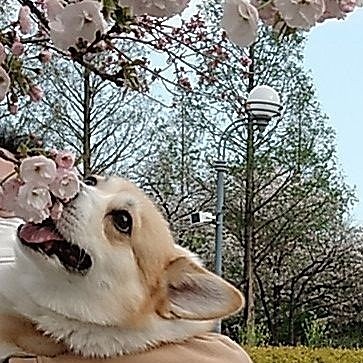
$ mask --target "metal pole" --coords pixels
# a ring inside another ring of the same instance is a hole
[[[215,260],[214,262],[215,272],[218,276],[222,276],[222,255],[223,233],[223,223],[224,201],[224,174],[227,168],[227,163],[223,160],[219,160],[215,162],[215,168],[217,172],[217,191],[216,214],[216,223],[215,246]]]
[[[254,298],[253,275],[253,266],[252,262],[253,244],[254,215],[253,208],[253,183],[254,161],[254,139],[253,120],[249,117],[247,128],[247,140],[246,163],[245,207],[244,236],[244,272],[245,290],[244,292],[246,301],[245,312],[245,322],[248,330],[253,329],[254,325]]]
[[[215,272],[218,276],[222,276],[222,256],[223,234],[223,223],[224,201],[224,174],[227,169],[227,163],[223,160],[217,160],[215,163],[215,169],[217,172],[217,190],[216,213],[216,220],[215,243],[215,262],[214,266],[215,268]],[[221,331],[221,322],[222,321],[218,320],[215,327],[215,332],[220,333]]]

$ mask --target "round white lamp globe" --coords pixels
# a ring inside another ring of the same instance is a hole
[[[279,94],[271,87],[266,85],[260,85],[262,86],[257,86],[251,90],[248,96],[246,104],[247,109],[254,117],[259,118],[270,118],[280,113],[281,106]]]

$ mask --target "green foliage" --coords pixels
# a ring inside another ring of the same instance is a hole
[[[328,346],[330,342],[327,338],[327,326],[326,322],[322,320],[315,319],[313,320],[306,320],[305,323],[305,337],[307,346],[312,347],[317,347]]]
[[[241,333],[241,337],[240,341],[244,344],[248,344],[254,346],[264,346],[268,344],[270,337],[269,333],[266,327],[262,324],[256,324],[252,327],[248,327],[242,330]]]
[[[334,349],[326,348],[321,348],[315,349],[304,347],[245,347],[245,349],[250,355],[254,363],[338,363],[363,363],[363,350]]]

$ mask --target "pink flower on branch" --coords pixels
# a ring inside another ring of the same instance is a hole
[[[20,28],[20,32],[25,35],[30,33],[32,28],[32,24],[30,16],[30,8],[27,6],[22,6],[19,11],[18,18],[19,26]]]
[[[18,104],[14,103],[11,103],[9,106],[9,110],[10,114],[15,115],[16,115],[19,109],[19,108]]]
[[[49,0],[46,2],[50,30],[50,36],[56,47],[63,50],[68,50],[71,46],[76,46],[80,39],[89,43],[91,43],[96,40],[96,33],[105,31],[105,23],[101,11],[101,4],[92,0],[85,0],[79,3],[71,4],[63,7],[59,1],[53,0]]]
[[[80,188],[80,184],[78,176],[75,171],[74,166],[75,156],[67,151],[60,151],[52,149],[46,153],[49,157],[43,155],[27,157],[21,160],[17,175],[12,176],[9,180],[4,180],[3,184],[0,189],[0,206],[2,209],[14,212],[16,216],[21,218],[28,222],[40,223],[47,218],[60,219],[64,205],[77,195]]]
[[[10,79],[10,78],[6,71],[0,65],[0,101],[2,101],[5,97],[9,89],[11,80]]]
[[[27,158],[21,163],[19,173],[20,178],[26,183],[31,183],[34,185],[48,186],[55,179],[57,174],[56,169],[56,165],[54,161],[41,155]]]
[[[44,5],[46,9],[49,21],[55,21],[57,16],[62,12],[64,8],[62,4],[59,0],[45,0]]]
[[[52,54],[51,52],[47,50],[44,50],[39,53],[39,60],[44,64],[46,64],[50,62],[52,58]]]
[[[15,56],[19,56],[23,54],[24,52],[24,45],[19,41],[15,41],[12,46],[12,52]]]
[[[325,10],[321,17],[317,21],[322,22],[328,19],[343,19],[345,18],[347,13],[349,13],[353,11],[357,5],[357,1],[355,0],[344,0],[340,1],[336,0],[325,0]]]
[[[63,204],[58,201],[52,206],[51,210],[50,215],[53,220],[59,220],[61,217],[63,210]]]
[[[272,26],[276,25],[277,20],[279,17],[278,11],[276,7],[274,5],[272,1],[257,1],[255,0],[251,3],[258,9],[259,17],[266,25]]]
[[[5,62],[5,61],[7,57],[7,56],[4,45],[1,42],[0,44],[0,65]]]
[[[155,17],[164,17],[168,18],[181,13],[185,10],[191,0],[119,0],[119,5],[129,7],[134,15],[147,15]]]
[[[258,15],[258,10],[247,0],[226,0],[224,6],[224,11],[221,26],[226,32],[229,39],[234,43],[242,47],[250,46],[257,39]]]
[[[63,200],[68,200],[74,198],[77,194],[79,190],[79,180],[77,176],[74,172],[67,170],[58,170],[58,173],[55,179],[50,186],[50,190],[54,196]]]
[[[25,220],[30,222],[39,223],[50,216],[50,208],[52,204],[51,196],[47,187],[39,186],[35,186],[32,184],[25,184],[20,187],[17,199],[18,202],[15,208],[15,214]]]
[[[72,153],[65,151],[60,151],[59,153],[58,151],[55,157],[55,162],[58,167],[64,169],[72,169],[74,165],[75,161],[75,155]]]
[[[34,86],[31,86],[28,92],[28,93],[30,97],[31,101],[36,102],[38,102],[43,98],[44,94],[44,93],[41,87],[36,85],[32,85]]]
[[[14,177],[8,180],[2,185],[1,190],[1,209],[3,209],[8,211],[12,211],[16,208],[17,198],[18,192],[22,183],[19,179]]]
[[[355,9],[357,5],[357,1],[355,0],[342,0],[340,3],[340,7],[342,11],[342,12],[346,13],[350,13],[351,12]]]
[[[323,14],[325,10],[325,4],[324,0],[275,0],[275,7],[280,11],[281,16],[288,26],[292,28],[298,28],[308,30],[315,25],[317,21]]]

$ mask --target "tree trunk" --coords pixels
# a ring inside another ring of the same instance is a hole
[[[288,324],[288,330],[289,344],[293,346],[294,345],[295,345],[294,322],[294,313],[295,305],[294,290],[294,286],[292,283],[291,289],[289,305]]]

